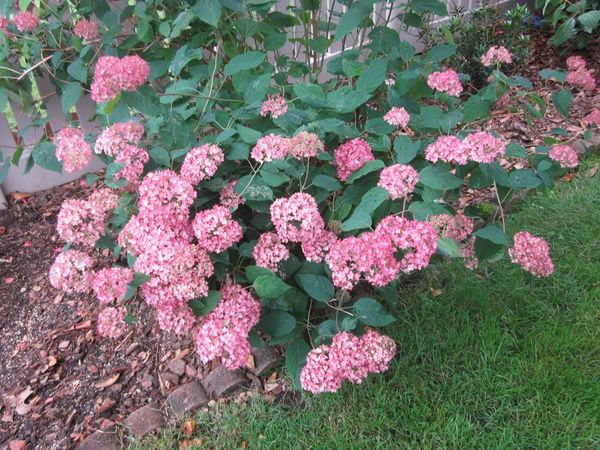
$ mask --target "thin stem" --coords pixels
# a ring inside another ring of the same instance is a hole
[[[494,182],[494,188],[496,196],[497,201],[499,206],[500,215],[503,229],[503,231],[506,231],[505,220],[504,212],[502,204],[502,202],[499,195],[497,185],[495,180]]]

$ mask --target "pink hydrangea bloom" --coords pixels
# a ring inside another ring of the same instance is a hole
[[[180,170],[180,176],[193,185],[195,185],[204,180],[211,178],[216,172],[221,163],[225,160],[223,152],[218,146],[211,144],[205,144],[199,147],[192,148],[187,154]]]
[[[274,120],[275,119],[283,115],[287,112],[288,105],[284,97],[279,95],[275,96],[269,96],[267,100],[263,104],[260,111],[260,116],[265,117],[270,114]]]
[[[331,345],[323,345],[308,352],[306,366],[301,370],[300,379],[302,388],[312,393],[335,392],[341,387],[345,380],[356,384],[360,383],[371,373],[381,373],[387,369],[396,352],[396,346],[393,340],[374,331],[370,330],[360,338],[345,332],[339,333],[334,337]]]
[[[459,242],[465,241],[473,232],[474,226],[472,219],[471,219],[460,212],[454,216],[447,214],[443,214],[432,216],[428,219],[436,230],[440,237],[453,239]]]
[[[270,208],[271,220],[275,227],[277,234],[283,243],[292,242],[300,242],[312,238],[310,237],[324,228],[324,221],[320,215],[316,201],[313,197],[306,193],[296,193],[288,198],[280,198],[274,201]]]
[[[167,304],[158,309],[157,310],[157,319],[160,329],[167,332],[171,332],[176,334],[181,335],[191,330],[196,322],[196,317],[187,304],[181,304]]]
[[[595,89],[596,85],[596,81],[592,71],[587,68],[587,64],[585,60],[579,56],[572,56],[567,59],[567,65],[569,72],[566,78],[566,82],[584,91],[590,91]]]
[[[93,273],[91,269],[94,263],[93,259],[85,253],[75,250],[69,250],[58,255],[51,267],[49,271],[49,281],[52,286],[67,293],[86,293],[90,291],[93,278]]]
[[[251,349],[248,339],[249,332],[256,324],[260,317],[260,304],[246,291],[240,285],[232,285],[221,288],[221,299],[216,308],[203,318],[196,337],[196,350],[202,362],[206,363],[218,357],[226,368],[233,370],[243,366],[249,357]]]
[[[99,301],[103,303],[110,303],[114,301],[118,301],[125,297],[128,288],[128,284],[134,279],[134,272],[129,268],[123,267],[104,268],[96,273],[92,282],[92,288]]]
[[[506,154],[506,143],[501,139],[495,137],[491,134],[487,132],[477,132],[467,136],[462,143],[465,150],[469,152],[469,159],[481,163],[492,163],[498,156]]]
[[[271,270],[275,272],[278,270],[279,263],[285,260],[289,257],[289,251],[287,247],[282,244],[277,234],[270,232],[261,234],[257,243],[252,252],[254,258],[257,266],[263,267]]]
[[[591,112],[591,113],[584,117],[583,122],[584,126],[590,126],[595,125],[596,127],[600,127],[600,109],[596,108]]]
[[[67,127],[60,130],[54,138],[54,142],[56,145],[56,156],[58,160],[63,162],[63,167],[66,172],[73,172],[85,168],[92,159],[92,151],[90,145],[85,141],[84,136],[81,130],[71,127]]]
[[[553,160],[559,163],[560,166],[564,168],[574,168],[578,166],[579,162],[579,158],[576,150],[572,146],[568,145],[554,145],[549,152],[549,157]]]
[[[285,159],[290,154],[291,150],[290,144],[291,143],[289,138],[274,134],[270,134],[260,138],[252,149],[251,153],[251,157],[258,162],[267,162],[279,159]]]
[[[585,59],[578,55],[574,55],[569,57],[568,57],[566,61],[566,65],[569,71],[575,71],[581,69],[585,69],[587,68],[587,64],[585,60]]]
[[[393,107],[382,117],[389,125],[397,126],[402,128],[406,128],[410,119],[410,115],[404,108],[400,107]]]
[[[442,72],[435,72],[429,75],[427,82],[430,87],[441,92],[445,92],[453,96],[459,96],[463,91],[463,87],[456,72],[452,70],[447,70]]]
[[[355,138],[339,146],[334,152],[334,164],[337,170],[337,175],[340,180],[345,181],[349,178],[351,174],[362,167],[366,162],[374,160],[374,157],[370,145],[364,140],[359,138]]]
[[[106,225],[106,214],[99,214],[94,212],[87,201],[78,199],[68,199],[63,202],[57,218],[57,231],[61,239],[71,243],[89,247],[93,247],[98,239],[104,234]]]
[[[242,238],[243,232],[241,225],[232,219],[231,213],[228,208],[216,204],[213,208],[198,212],[192,223],[194,232],[200,247],[209,252],[220,253],[236,243]]]
[[[324,144],[316,134],[305,131],[300,131],[290,140],[290,152],[292,156],[299,159],[306,158],[316,157],[318,153],[324,151]]]
[[[475,237],[472,236],[464,242],[460,244],[461,253],[464,259],[464,263],[466,268],[470,270],[474,270],[478,266],[479,262],[475,252]]]
[[[21,11],[12,19],[15,25],[20,32],[33,32],[38,26],[40,22],[39,18],[31,12],[27,11]]]
[[[138,208],[142,213],[146,211],[160,213],[162,207],[166,207],[176,219],[175,221],[187,220],[189,213],[189,208],[196,197],[196,193],[192,185],[188,182],[184,180],[172,170],[162,170],[148,173],[144,178],[139,187],[139,191]]]
[[[439,160],[446,162],[462,165],[466,164],[468,162],[470,154],[469,150],[465,147],[460,139],[454,136],[441,136],[434,142],[428,145],[428,146],[425,150],[425,158],[430,161],[435,163]]]
[[[6,36],[10,38],[12,34],[8,30],[9,20],[4,17],[0,15],[0,29]]]
[[[237,209],[241,204],[245,203],[245,199],[241,197],[236,193],[234,189],[236,184],[237,184],[237,180],[232,180],[226,187],[221,190],[220,195],[220,204],[225,207],[231,210]]]
[[[333,244],[337,239],[336,235],[332,232],[325,229],[315,229],[315,232],[311,235],[306,234],[301,241],[301,248],[306,259],[311,262],[316,263],[320,263],[328,252]]]
[[[548,277],[553,273],[554,267],[549,254],[549,244],[542,238],[536,237],[528,232],[519,232],[514,235],[514,246],[508,250],[509,255],[512,262],[521,265],[523,269],[538,277]]]
[[[385,168],[381,171],[378,186],[379,186],[387,190],[391,199],[406,198],[414,189],[419,180],[419,174],[412,166],[399,164],[396,164]]]
[[[118,122],[103,131],[97,138],[94,150],[98,154],[103,153],[109,156],[116,156],[124,149],[127,144],[137,145],[141,141],[144,131],[144,127],[142,124],[132,121],[127,122]]]
[[[482,64],[487,67],[498,64],[512,64],[512,56],[510,52],[505,47],[501,46],[491,46],[481,60]]]
[[[137,55],[120,58],[111,56],[101,56],[95,66],[94,78],[91,88],[91,97],[96,103],[109,101],[115,98],[123,91],[134,91],[140,86],[146,83],[150,72],[150,68],[149,64]]]
[[[109,188],[100,188],[102,189],[97,189],[92,192],[87,199],[88,206],[94,215],[107,215],[118,206],[119,200],[119,195]]]
[[[99,28],[97,22],[85,19],[78,20],[73,29],[73,34],[82,39],[89,40],[96,39],[99,35]]]
[[[111,339],[117,339],[123,335],[127,328],[125,321],[124,322],[126,312],[124,307],[106,307],[98,314],[97,329],[99,335]]]
[[[144,170],[144,165],[149,161],[149,154],[143,149],[130,144],[126,144],[121,153],[119,153],[115,159],[115,163],[122,163],[126,165],[114,175],[115,179],[123,179],[127,181],[129,185],[135,187],[139,184],[141,176]]]

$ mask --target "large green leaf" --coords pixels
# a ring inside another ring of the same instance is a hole
[[[326,175],[321,174],[316,176],[315,177],[310,184],[321,188],[329,192],[333,192],[338,190],[342,188],[342,185],[335,179],[331,177]]]
[[[358,0],[353,2],[346,12],[341,17],[335,31],[335,41],[339,40],[348,34],[356,30],[361,24],[373,11],[373,7],[371,2],[363,0]]]
[[[321,302],[328,302],[334,297],[335,289],[331,281],[324,276],[315,274],[308,274],[304,273],[295,275],[295,279],[299,286],[314,299]]]
[[[413,142],[408,136],[404,135],[399,135],[395,140],[393,145],[396,156],[396,162],[403,164],[407,164],[415,158],[420,147],[420,142]]]
[[[224,75],[228,76],[236,74],[242,71],[254,68],[260,65],[266,58],[266,54],[261,52],[253,51],[241,54],[234,57],[225,65],[224,71]]]
[[[429,50],[425,56],[425,60],[430,63],[435,63],[440,62],[453,55],[456,51],[458,45],[449,44],[444,45],[438,45],[433,47]]]
[[[265,333],[272,336],[284,336],[290,334],[296,326],[296,320],[294,316],[287,312],[283,311],[272,311],[263,316],[259,322],[258,327],[261,330]]]
[[[419,174],[419,181],[424,185],[436,190],[448,190],[460,187],[464,180],[462,180],[451,173],[448,166],[444,164],[436,164],[425,167]]]
[[[556,108],[564,117],[568,117],[571,104],[572,100],[572,95],[570,91],[565,89],[560,89],[562,90],[552,93],[552,99],[553,103]]]
[[[55,153],[56,148],[54,144],[50,142],[42,142],[35,147],[32,152],[32,156],[35,163],[45,169],[60,173],[62,173],[62,163],[57,160]]]
[[[507,237],[503,230],[497,226],[493,224],[489,224],[486,226],[476,231],[474,235],[480,238],[485,239],[499,245],[503,245],[507,243]]]
[[[598,26],[600,19],[600,10],[590,10],[578,16],[578,21],[583,27],[586,32],[591,34]]]
[[[362,323],[369,326],[379,327],[388,325],[395,321],[394,317],[387,313],[382,305],[375,299],[367,297],[363,297],[354,304],[354,310],[356,318]]]
[[[378,59],[371,62],[368,67],[359,77],[356,82],[356,86],[355,87],[357,91],[362,91],[371,93],[385,81],[387,64],[385,60],[381,59]]]
[[[221,14],[221,3],[217,0],[198,0],[194,6],[194,10],[197,15],[199,19],[208,24],[216,27],[219,21]]]
[[[306,363],[306,357],[310,350],[310,347],[304,339],[298,338],[289,344],[286,349],[285,367],[294,381],[295,386],[299,389],[301,388],[299,379],[301,370]]]
[[[373,172],[384,168],[385,164],[380,160],[373,160],[369,161],[359,169],[350,176],[346,182],[347,184],[351,184],[360,178],[368,174]]]
[[[280,297],[286,293],[291,287],[282,280],[274,275],[268,274],[257,276],[253,283],[253,286],[258,296],[265,299],[275,299]]]
[[[70,111],[72,107],[74,107],[80,98],[82,91],[81,84],[77,82],[72,82],[67,84],[63,92],[61,99],[62,111],[66,113]]]
[[[549,41],[552,45],[557,46],[562,44],[575,36],[575,18],[571,17],[564,22],[563,22]]]

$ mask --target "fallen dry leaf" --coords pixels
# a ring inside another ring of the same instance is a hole
[[[246,362],[246,368],[251,369],[255,369],[255,362],[254,358],[252,354],[249,354],[248,358]]]
[[[119,379],[120,375],[120,371],[109,377],[95,384],[96,388],[104,388],[110,386],[116,382]]]
[[[16,201],[20,201],[25,200],[28,198],[32,197],[33,194],[32,193],[20,192],[16,191],[10,194],[12,198]]]
[[[594,167],[593,167],[586,172],[585,175],[587,178],[591,178],[595,176],[600,168],[597,166]]]
[[[107,411],[111,409],[116,403],[115,401],[109,398],[103,400],[101,404],[99,406],[97,412],[98,414],[102,414]]]
[[[435,298],[441,295],[442,294],[442,290],[440,289],[430,288],[429,290],[432,297]]]
[[[187,437],[190,438],[194,432],[196,427],[196,421],[192,419],[185,421],[183,425],[183,430]]]
[[[562,178],[562,180],[567,182],[571,182],[573,178],[573,174],[571,172],[567,172]]]

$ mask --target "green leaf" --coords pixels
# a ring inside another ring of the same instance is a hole
[[[272,200],[274,197],[272,189],[268,186],[262,178],[257,176],[247,175],[238,180],[238,181],[234,187],[235,192],[243,196],[245,199],[257,201],[261,201]]]
[[[188,302],[189,306],[197,317],[204,316],[213,310],[217,306],[220,301],[221,297],[221,293],[219,291],[211,290],[205,298],[199,299],[195,299]]]
[[[334,298],[335,289],[331,281],[324,276],[315,274],[296,274],[295,279],[299,286],[314,299],[321,302],[327,302]]]
[[[45,169],[56,172],[62,173],[62,163],[57,160],[55,153],[56,148],[54,144],[50,142],[42,142],[36,146],[32,152],[32,156],[35,163]]]
[[[178,49],[169,66],[169,70],[173,75],[178,76],[181,72],[192,60],[197,59],[203,59],[203,53],[201,49],[188,48],[188,43]],[[197,83],[193,83],[190,87],[196,87]],[[170,103],[174,99],[168,99]],[[190,80],[181,80],[185,82]],[[177,86],[177,83],[174,85]]]
[[[305,103],[310,106],[316,107],[318,108],[327,106],[326,97],[320,85],[309,83],[298,83],[293,85],[293,90],[294,94],[298,97]]]
[[[371,97],[370,93],[363,91],[358,91],[354,90],[348,86],[344,86],[334,91],[329,93],[326,98],[327,106],[335,111],[339,113],[347,113],[354,112],[359,107],[370,99]]]
[[[170,167],[171,163],[169,154],[164,148],[160,147],[153,147],[149,152],[150,157],[158,164],[166,167]]]
[[[429,50],[425,56],[425,61],[431,63],[436,63],[440,62],[453,55],[456,51],[458,45],[445,44],[447,45],[439,45],[435,46]]]
[[[347,12],[342,15],[335,30],[335,41],[339,40],[348,34],[356,30],[362,23],[373,11],[372,2],[357,0],[348,8]]]
[[[600,10],[592,10],[584,13],[578,16],[578,21],[583,27],[586,32],[591,34],[598,26],[600,19]]]
[[[372,92],[376,89],[385,81],[386,77],[387,62],[383,59],[378,59],[371,62],[368,67],[360,76],[357,80],[355,88],[358,91]]]
[[[527,157],[527,151],[524,147],[519,144],[515,142],[510,142],[506,147],[506,155],[510,157],[514,157],[525,158]]]
[[[520,189],[535,188],[539,186],[542,182],[538,176],[530,169],[519,169],[510,173],[510,177],[509,175],[511,186],[515,189]]]
[[[448,211],[444,207],[439,204],[435,203],[430,203],[415,201],[417,202],[412,202],[408,208],[408,211],[412,213],[414,219],[422,221],[426,221],[430,217],[436,215],[444,214],[448,214]]]
[[[544,69],[539,72],[540,77],[546,80],[550,80],[554,79],[559,82],[564,83],[566,80],[567,72],[559,70],[545,69]]]
[[[81,83],[85,83],[87,80],[87,70],[81,59],[79,58],[69,65],[67,69],[68,74]]]
[[[550,38],[549,42],[554,46],[559,46],[568,40],[575,36],[575,21],[573,17],[571,17],[562,23],[554,35]]]
[[[284,336],[290,334],[296,326],[296,320],[294,316],[287,312],[283,311],[272,311],[262,317],[258,324],[258,328],[268,335],[275,336]]]
[[[82,91],[81,84],[77,82],[72,82],[67,84],[63,92],[61,99],[62,108],[65,113],[69,112],[76,104],[80,98]]]
[[[470,122],[478,119],[490,117],[491,115],[491,107],[493,103],[491,100],[486,99],[482,96],[478,95],[474,95],[469,98],[465,103],[463,109],[464,113],[463,120],[467,122]]]
[[[368,191],[363,195],[359,204],[356,209],[363,211],[369,214],[373,213],[388,197],[389,195],[388,191],[383,188],[378,186],[374,186]]]
[[[394,149],[396,156],[396,162],[403,164],[407,164],[415,158],[420,147],[420,142],[413,142],[408,136],[404,135],[400,135],[395,139],[394,144]]]
[[[270,270],[269,269],[258,266],[247,266],[245,272],[246,276],[250,282],[254,282],[259,276],[264,275],[268,275],[275,276],[275,274]]]
[[[279,278],[271,274],[267,274],[258,276],[253,283],[253,286],[258,296],[265,299],[275,299],[280,297],[292,288]]]
[[[357,180],[362,177],[368,174],[373,172],[384,168],[385,164],[380,160],[373,160],[369,161],[359,169],[352,174],[350,176],[346,182],[348,184],[353,184]]]
[[[388,325],[395,321],[394,317],[387,313],[382,305],[375,299],[367,297],[363,297],[354,304],[355,317],[362,323],[368,326],[372,326],[379,327]]]
[[[365,131],[374,135],[379,136],[384,136],[390,133],[396,129],[396,127],[388,123],[382,118],[376,118],[370,119],[365,123]]]
[[[198,0],[194,6],[194,10],[200,20],[214,27],[216,27],[219,21],[221,14],[221,3],[217,0]]]
[[[342,186],[337,180],[329,176],[320,174],[316,176],[312,181],[312,185],[322,188],[328,192],[332,192],[340,190]]]
[[[561,89],[561,90],[552,94],[552,100],[556,108],[564,117],[568,117],[571,104],[572,100],[572,95],[570,91],[565,89]]]
[[[287,346],[286,351],[285,367],[294,381],[295,387],[299,389],[301,388],[299,379],[300,373],[306,362],[306,358],[311,348],[304,339],[299,338],[293,341]]]
[[[228,76],[236,74],[244,70],[248,70],[256,67],[260,65],[266,58],[266,54],[261,52],[253,51],[241,54],[234,57],[227,63],[224,69],[224,75]]]
[[[448,166],[444,164],[436,164],[425,167],[419,174],[419,181],[424,185],[436,190],[448,190],[458,188],[463,184],[463,180],[453,175],[450,171]]]
[[[473,234],[478,237],[493,242],[494,244],[503,245],[507,243],[508,239],[506,235],[502,229],[495,225],[490,224],[485,227],[478,230]]]
[[[371,226],[372,222],[371,214],[362,210],[356,209],[353,213],[351,217],[343,223],[341,227],[343,231],[350,231],[359,229],[363,229],[367,228]]]
[[[447,16],[448,12],[446,2],[439,0],[417,0],[409,2],[410,7],[412,11],[419,14],[426,13],[432,13],[438,16]]]
[[[441,254],[448,257],[454,258],[458,258],[462,257],[462,253],[460,247],[454,239],[446,238],[438,238],[437,243],[437,250],[436,248],[437,253]]]

